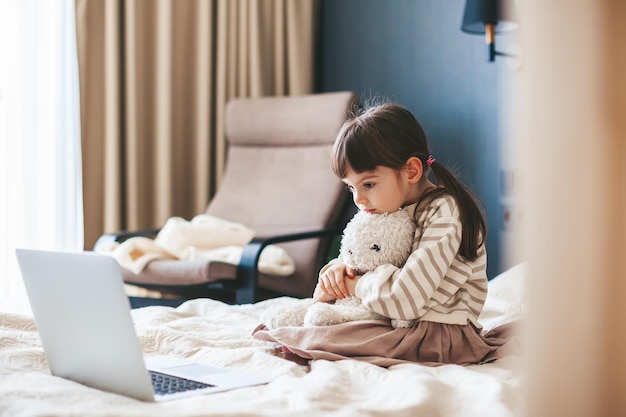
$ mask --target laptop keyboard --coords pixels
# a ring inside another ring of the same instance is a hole
[[[152,383],[156,395],[165,395],[215,386],[212,385],[190,380],[185,378],[169,375],[153,371],[149,371],[151,376]]]

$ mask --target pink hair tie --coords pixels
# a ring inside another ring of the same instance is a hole
[[[427,166],[429,166],[429,167],[437,160],[431,155],[429,155],[426,161]]]

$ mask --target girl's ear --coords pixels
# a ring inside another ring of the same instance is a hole
[[[420,159],[416,157],[411,157],[406,161],[405,167],[407,174],[407,178],[410,183],[417,183],[422,178],[423,170],[423,165]]]

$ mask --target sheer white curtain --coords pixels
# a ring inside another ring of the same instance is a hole
[[[74,251],[82,249],[83,239],[78,79],[74,9],[74,0],[0,0],[0,194],[2,201],[0,205],[0,310],[28,314],[30,310],[15,257],[15,247],[53,250]]]

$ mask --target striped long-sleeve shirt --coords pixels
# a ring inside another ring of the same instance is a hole
[[[487,295],[486,254],[484,244],[479,248],[477,260],[467,261],[458,254],[461,242],[461,225],[459,209],[454,198],[448,195],[444,195],[435,199],[424,207],[419,207],[415,204],[404,208],[414,213],[417,224],[412,253],[402,268],[387,264],[363,275],[356,285],[355,293],[369,309],[389,318],[408,320],[414,319],[444,323],[466,325],[468,321],[480,328],[478,317],[483,307]]]

